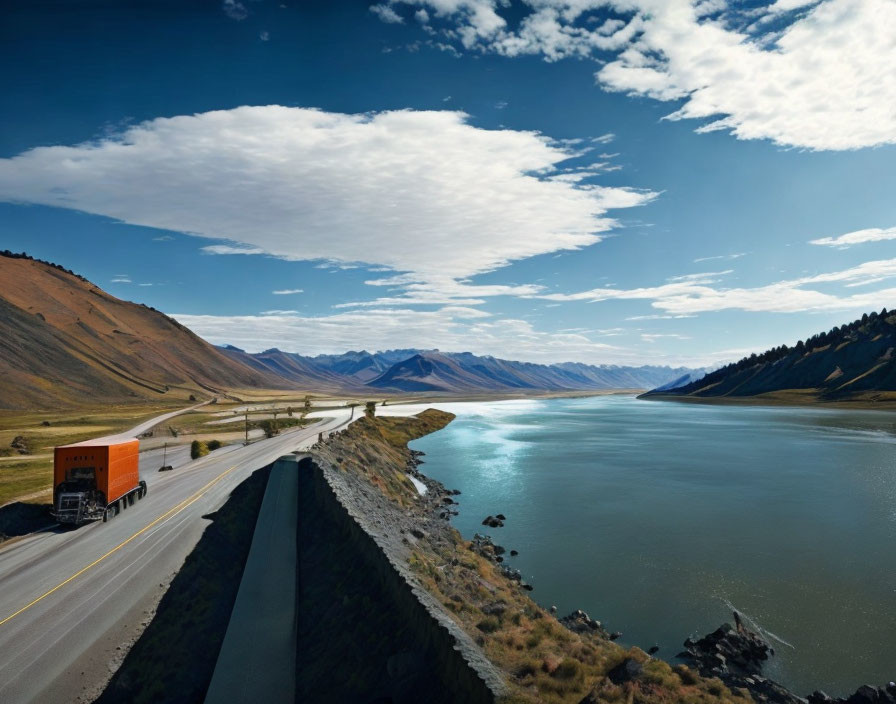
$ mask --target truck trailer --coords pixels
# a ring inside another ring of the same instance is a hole
[[[54,451],[54,517],[58,522],[75,525],[102,519],[104,522],[146,495],[147,491],[146,483],[139,478],[139,441],[134,438],[105,438],[56,447]]]

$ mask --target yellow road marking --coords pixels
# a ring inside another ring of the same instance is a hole
[[[151,528],[165,519],[180,512],[199,499],[211,487],[236,468],[235,465],[213,479],[191,496],[184,500],[106,553],[62,582],[35,599],[17,611],[0,621],[1,626],[41,601],[92,568]]]

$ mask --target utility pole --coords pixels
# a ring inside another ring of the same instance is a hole
[[[246,409],[245,414],[245,445],[249,445],[248,431],[249,433],[248,420],[248,409]]]
[[[163,448],[163,467],[167,466],[166,457],[167,459],[167,442],[165,442]]]

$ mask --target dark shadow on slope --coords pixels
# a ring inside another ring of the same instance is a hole
[[[253,537],[254,529],[270,471],[270,466],[257,471],[235,488],[227,502],[216,512],[207,516],[212,520],[160,602],[155,616],[98,699],[96,704],[145,703],[185,704],[203,701],[210,682],[227,627]]]
[[[52,525],[54,521],[50,514],[51,504],[36,504],[20,502],[14,502],[0,508],[0,542],[15,537],[25,535]]]
[[[350,526],[351,519],[333,506],[334,498],[321,494],[321,482],[312,482],[307,462],[300,471],[298,536],[299,546],[297,625],[297,701],[309,704],[343,702],[359,704],[447,704],[458,701],[457,683],[444,681],[435,665],[439,656],[420,634],[419,622],[396,599],[395,595],[383,581],[370,553],[376,547],[366,544]]]

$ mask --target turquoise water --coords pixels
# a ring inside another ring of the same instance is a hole
[[[778,654],[765,673],[804,695],[819,687],[833,695],[849,693],[862,683],[883,684],[896,678],[896,413],[810,409],[695,405],[606,397],[438,405],[459,415],[446,429],[411,444],[427,453],[421,471],[462,492],[456,526],[468,539],[476,531],[491,533],[496,542],[521,553],[509,560],[535,587],[532,597],[565,613],[581,607],[611,630],[623,631],[621,642],[646,648],[659,644],[659,657],[673,659],[688,635],[704,635],[728,619],[734,606],[768,635]],[[506,527],[488,530],[479,524],[487,514],[505,513]]]

